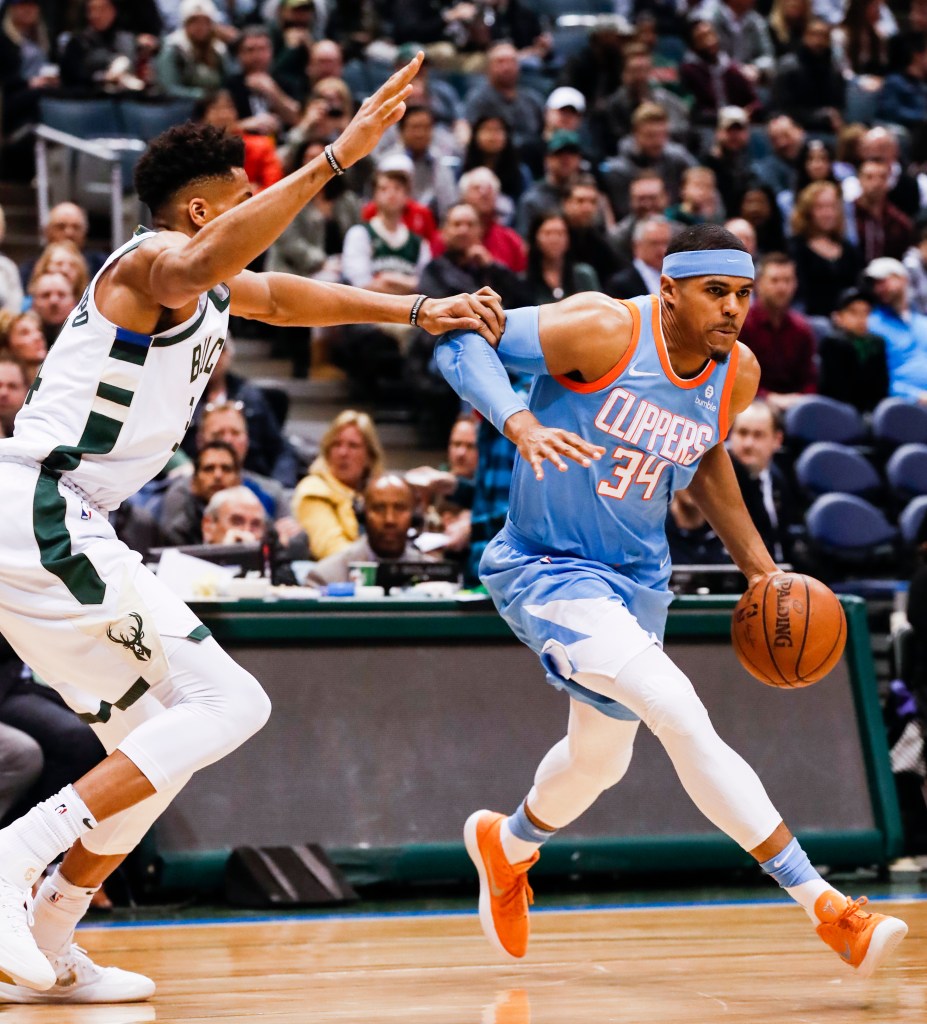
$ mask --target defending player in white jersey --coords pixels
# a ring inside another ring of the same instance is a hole
[[[145,999],[155,991],[153,982],[140,975],[98,966],[72,943],[74,930],[96,889],[134,846],[193,773],[225,756],[263,726],[271,708],[258,682],[225,654],[190,610],[141,565],[141,559],[116,538],[106,515],[160,470],[182,438],[223,345],[230,313],[280,325],[328,325],[367,322],[416,322],[433,334],[455,328],[479,329],[493,342],[500,334],[501,310],[495,298],[460,296],[438,300],[386,295],[279,274],[256,274],[246,270],[330,178],[372,151],[385,129],[400,119],[421,54],[364,103],[344,134],[319,158],[255,197],[243,168],[243,142],[205,125],[182,125],[154,140],[136,168],[136,190],[152,211],[154,230],[145,230],[111,256],[75,310],[37,377],[11,439],[0,441],[0,483],[6,508],[0,527],[0,629],[25,661],[95,728],[109,755],[99,766],[0,832],[0,971],[16,983],[0,985],[0,1002],[111,1002]],[[50,862],[67,850],[62,866],[41,884],[32,920],[30,888]]]

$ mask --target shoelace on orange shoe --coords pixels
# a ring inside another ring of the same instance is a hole
[[[523,895],[529,905],[533,905],[534,901],[533,891],[527,879],[526,873],[519,872],[510,887],[505,894],[499,901],[499,908],[504,916],[520,916],[522,912],[521,899]]]
[[[852,929],[859,930],[871,915],[865,912],[861,912],[861,908],[869,902],[868,897],[862,896],[855,900],[848,900],[845,908],[835,919],[831,924],[841,927],[848,927]],[[859,914],[855,921],[852,919],[857,915],[857,911]]]

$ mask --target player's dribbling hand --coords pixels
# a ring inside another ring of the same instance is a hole
[[[603,447],[592,444],[573,432],[560,428],[546,428],[527,410],[515,414],[506,421],[504,434],[517,445],[520,456],[532,466],[536,479],[542,480],[544,476],[543,462],[549,460],[561,473],[568,469],[566,458],[588,468],[592,462],[601,458],[605,451]]]
[[[404,101],[411,92],[411,83],[418,71],[425,55],[420,51],[406,66],[395,73],[372,95],[365,100],[346,129],[333,144],[333,152],[342,167],[347,168],[369,154],[377,145],[386,129],[400,120],[405,111]]]
[[[780,575],[781,571],[777,566],[770,569],[762,570],[747,574],[747,589],[748,591],[769,577]]]
[[[419,310],[417,324],[431,334],[436,335],[456,330],[475,330],[494,348],[504,332],[505,318],[500,298],[492,289],[482,288],[478,293],[462,294],[443,299],[427,298]]]

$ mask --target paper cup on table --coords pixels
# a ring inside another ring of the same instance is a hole
[[[374,586],[376,583],[376,576],[378,567],[378,563],[374,562],[363,562],[359,561],[349,563],[349,580],[353,581],[357,587],[368,586]]]

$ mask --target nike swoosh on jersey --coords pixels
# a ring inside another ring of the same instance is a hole
[[[628,370],[628,374],[633,377],[650,377],[659,376],[659,373],[648,371],[641,371],[632,366]]]

